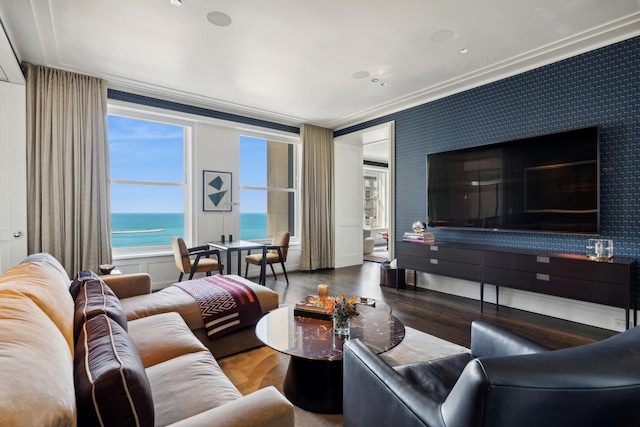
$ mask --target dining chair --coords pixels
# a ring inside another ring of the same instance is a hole
[[[218,249],[211,249],[207,246],[200,246],[188,248],[182,238],[176,236],[172,236],[172,247],[177,268],[180,272],[178,281],[182,280],[184,274],[188,273],[190,281],[196,272],[205,272],[207,276],[210,276],[212,271],[218,271],[219,274],[222,274],[223,268],[220,257],[220,253]],[[210,258],[211,255],[215,255],[215,258]],[[190,258],[195,255],[195,259]]]
[[[274,234],[271,245],[266,247],[266,255],[265,264],[269,265],[276,281],[277,277],[273,265],[275,263],[280,263],[286,280],[287,285],[289,284],[285,263],[287,259],[290,237],[290,232],[281,231]],[[262,265],[262,253],[258,254],[252,254],[250,250],[248,254],[245,258],[246,265],[245,270],[245,278],[247,277],[249,264],[260,266]]]

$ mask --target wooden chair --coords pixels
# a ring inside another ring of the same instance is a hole
[[[278,280],[273,266],[274,263],[280,263],[288,286],[289,283],[285,265],[287,259],[290,236],[290,232],[277,232],[273,237],[271,245],[267,246],[267,250],[265,263],[270,266],[275,279]],[[247,277],[249,264],[261,266],[262,262],[262,254],[252,254],[250,250],[248,254],[245,258],[246,265],[245,272],[245,278]]]
[[[222,275],[223,267],[220,257],[220,253],[218,249],[211,249],[207,246],[200,246],[191,248],[187,248],[183,239],[174,235],[172,238],[172,247],[177,268],[180,272],[178,281],[181,281],[185,273],[189,273],[189,280],[191,280],[196,272],[205,272],[207,276],[210,276],[212,271],[217,271]],[[211,255],[215,255],[215,259],[209,258]],[[195,255],[195,259],[190,258]]]

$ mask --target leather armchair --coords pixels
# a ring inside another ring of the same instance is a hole
[[[490,427],[569,426],[594,427],[606,426],[640,426],[640,328],[634,328],[597,343],[553,351],[494,325],[476,320],[472,325],[472,339],[471,352],[431,361],[392,368],[357,339],[349,341],[344,348],[344,427],[389,425],[443,427],[482,426]]]

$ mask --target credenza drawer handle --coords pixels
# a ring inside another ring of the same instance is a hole
[[[430,250],[433,251],[438,251],[438,246],[430,246]]]
[[[439,261],[438,259],[430,259],[430,264],[432,264],[437,265]]]
[[[548,281],[550,280],[550,276],[547,274],[537,273],[536,275],[536,279],[542,281]]]
[[[536,262],[541,263],[547,263],[547,265],[550,261],[550,258],[546,256],[537,256],[536,261]]]

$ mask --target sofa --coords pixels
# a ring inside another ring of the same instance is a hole
[[[576,347],[553,351],[502,328],[483,321],[474,321],[471,332],[471,352],[392,368],[358,340],[350,340],[344,347],[344,379],[343,402],[345,427],[362,426],[372,427],[389,425],[443,427],[498,427],[571,426],[590,427],[613,426],[640,426],[640,328],[636,327],[599,342]]]
[[[71,282],[62,267],[50,254],[35,254],[0,276],[0,426],[166,426],[294,426],[293,406],[273,387],[266,387],[243,397],[226,376],[207,347],[197,338],[178,312],[165,312],[128,320],[121,302],[134,297],[129,286],[119,295],[97,276]]]
[[[249,328],[212,340],[207,336],[200,308],[194,298],[176,286],[170,286],[156,292],[151,293],[151,277],[145,273],[122,275],[110,275],[100,276],[103,281],[121,297],[121,303],[129,321],[161,313],[174,312],[179,313],[195,335],[211,352],[217,359],[264,345],[255,335],[255,328]],[[256,295],[263,314],[279,307],[279,295],[267,287],[259,285],[236,275],[230,275],[234,280],[239,281],[249,286]]]

